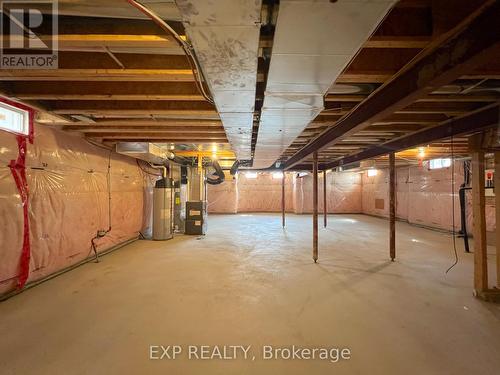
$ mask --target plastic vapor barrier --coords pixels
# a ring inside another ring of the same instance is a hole
[[[264,173],[258,174],[257,178],[253,179],[247,177],[244,172],[238,175],[238,212],[281,212],[282,178],[273,178],[273,173]],[[285,205],[290,212],[293,208],[292,203],[291,187],[292,185],[292,175],[285,174],[286,178],[285,183]]]
[[[274,178],[272,173],[258,173],[257,178],[248,178],[244,172],[239,174],[236,179],[214,186],[208,186],[209,213],[264,212],[281,212],[281,191],[282,179]],[[361,177],[359,173],[343,173],[327,173],[327,199],[328,213],[361,213]],[[300,177],[295,173],[286,173],[285,188],[285,203],[287,212],[302,213],[312,213],[312,179],[311,175]],[[323,208],[323,178],[320,174],[319,185],[319,208]]]
[[[423,226],[446,230],[452,230],[453,219],[452,214],[454,205],[455,219],[455,230],[460,230],[460,205],[458,191],[464,179],[462,161],[456,161],[454,168],[454,175],[452,179],[452,167],[430,170],[425,166],[400,167],[396,169],[396,187],[397,197],[396,214],[399,219]],[[332,213],[362,213],[388,218],[389,202],[389,176],[388,169],[382,169],[374,176],[368,177],[367,172],[327,172],[327,212]],[[281,179],[274,179],[271,173],[258,173],[257,178],[247,178],[244,172],[238,174],[237,179],[215,186],[208,186],[209,213],[263,212],[281,212]],[[312,212],[312,177],[311,173],[299,178],[297,173],[286,173],[286,211],[299,214]],[[487,229],[490,233],[495,230],[495,207],[493,198],[486,197],[486,213]],[[466,211],[468,233],[472,232],[472,216],[471,193],[469,189],[466,193],[467,200]],[[320,172],[318,184],[318,205],[320,212],[323,211],[323,174]],[[452,194],[452,180],[454,181]]]
[[[135,159],[124,157],[90,144],[80,137],[70,135],[42,126],[36,126],[34,143],[27,146],[26,171],[29,193],[30,259],[28,282],[37,280],[77,263],[93,255],[91,241],[99,231],[111,230],[102,237],[95,240],[96,250],[100,252],[138,236],[142,229],[148,229],[151,223],[144,211],[150,209],[151,199],[146,197],[150,194],[152,176],[144,174],[137,166]],[[23,232],[23,208],[21,198],[8,165],[10,161],[17,158],[18,148],[15,135],[0,130],[0,258],[0,294],[13,290],[18,281]],[[109,188],[111,193],[111,216],[109,213]],[[108,161],[110,166],[108,176]]]
[[[327,212],[332,213],[361,213],[361,177],[359,173],[347,172],[327,172]],[[311,174],[304,177],[296,178],[296,186],[295,209],[295,213],[312,213],[313,209],[313,179]],[[318,207],[319,211],[323,211],[323,173],[320,173],[318,180]]]
[[[236,179],[227,178],[223,183],[216,185],[207,185],[208,205],[208,211],[212,213],[237,213],[238,209],[238,196],[237,183]]]
[[[397,217],[410,223],[447,230],[452,230],[453,216],[453,205],[455,214],[455,229],[460,230],[460,207],[458,191],[463,181],[463,171],[461,162],[455,162],[453,191],[452,187],[452,168],[446,168],[431,170],[424,166],[401,167],[396,169],[397,193],[396,199]],[[363,213],[379,216],[388,217],[389,201],[389,169],[378,170],[377,175],[369,177],[366,172],[362,174],[362,205]]]

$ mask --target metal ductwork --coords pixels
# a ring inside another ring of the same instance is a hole
[[[163,164],[169,160],[173,160],[175,157],[174,153],[168,151],[163,148],[151,143],[141,142],[119,142],[116,146],[116,152],[120,154],[126,155],[134,158],[146,161],[152,164]]]
[[[226,133],[228,139],[238,159],[243,160],[251,159],[251,145],[257,73],[257,65],[260,25],[261,0],[178,0],[177,3],[187,35],[194,48]]]
[[[308,125],[323,109],[323,98],[337,78],[397,1],[393,0],[341,0],[334,2],[327,0],[281,0],[280,5],[264,101],[260,121],[253,166],[255,168],[266,168],[271,166]]]

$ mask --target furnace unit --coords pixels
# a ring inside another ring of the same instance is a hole
[[[186,215],[185,230],[185,234],[198,235],[202,235],[206,234],[207,222],[207,201],[190,201],[186,203]]]

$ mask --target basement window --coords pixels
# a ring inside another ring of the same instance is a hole
[[[367,172],[368,177],[373,177],[377,175],[378,174],[378,170],[376,169],[369,169]]]
[[[257,172],[246,172],[245,175],[246,178],[249,179],[256,179],[257,177]]]
[[[0,129],[4,130],[18,134],[27,135],[29,134],[29,112],[20,108],[17,108],[6,103],[0,102]]]
[[[437,169],[446,168],[451,166],[451,158],[439,158],[437,159],[431,159],[429,162],[429,168],[430,170]]]
[[[274,180],[275,179],[282,179],[283,177],[283,173],[281,172],[275,172],[272,175]]]

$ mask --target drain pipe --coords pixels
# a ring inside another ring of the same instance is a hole
[[[471,189],[470,187],[466,187],[465,184],[462,184],[459,189],[460,213],[461,211],[461,235],[463,235],[465,252],[469,253],[470,252],[469,247],[468,235],[467,231],[466,218],[466,200],[465,191]]]
[[[465,192],[466,190],[470,190],[473,188],[465,186],[463,183],[459,189],[459,195],[461,215],[461,237],[463,235],[465,252],[470,253],[469,246],[469,240],[468,242],[469,237],[467,232],[466,215],[466,202],[467,204]],[[494,189],[494,187],[485,187],[485,189]]]
[[[470,183],[470,175],[468,166],[469,162],[464,160],[463,164],[464,176],[464,181],[461,185],[459,189],[459,196],[461,219],[461,226],[460,235],[463,236],[465,252],[470,253],[469,245],[467,228],[466,209],[466,194],[465,196],[466,190],[471,190]]]

